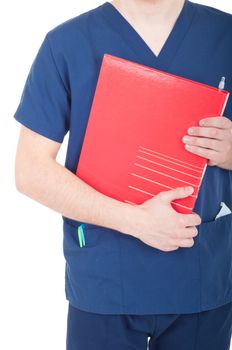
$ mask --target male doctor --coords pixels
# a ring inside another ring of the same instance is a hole
[[[140,205],[130,205],[106,196],[94,189],[75,175],[102,56],[106,52],[217,87],[220,76],[225,75],[228,83],[227,90],[232,92],[231,78],[232,46],[232,15],[216,9],[185,0],[115,0],[101,5],[53,28],[47,35],[32,66],[20,103],[14,117],[22,124],[18,144],[15,167],[16,186],[19,191],[61,214],[64,220],[64,252],[66,260],[66,294],[69,301],[67,336],[67,350],[146,349],[148,336],[150,350],[209,350],[228,350],[231,336],[232,316],[232,213],[216,218],[221,200],[225,202],[228,208],[232,209],[232,105],[229,100],[224,116],[208,116],[202,119],[199,126],[190,127],[183,136],[183,144],[187,151],[208,158],[208,164],[194,213],[190,214],[177,213],[170,204],[173,200],[191,195],[193,187],[185,186],[162,192]],[[56,158],[66,132],[70,132],[65,168],[59,164]],[[76,229],[80,223],[87,223],[87,246],[80,249],[76,240]]]

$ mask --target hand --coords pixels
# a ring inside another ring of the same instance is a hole
[[[207,164],[211,166],[215,166],[216,165],[224,169],[232,170],[232,121],[228,118],[224,116],[218,117],[211,117],[205,118],[200,120],[200,126],[188,128],[188,134],[192,136],[184,135],[183,140],[184,144],[187,151],[191,152],[204,157],[209,160]],[[190,139],[185,141],[186,136]]]
[[[130,228],[125,232],[134,236],[152,247],[165,251],[177,250],[180,247],[192,247],[194,243],[193,237],[199,234],[195,226],[201,224],[201,219],[199,215],[195,213],[187,214],[178,213],[172,206],[170,202],[178,198],[188,197],[194,191],[193,187],[188,186],[186,187],[181,187],[166,191],[163,191],[150,199],[139,205],[133,205],[133,213]]]

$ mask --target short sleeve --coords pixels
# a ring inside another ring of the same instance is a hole
[[[63,140],[65,135],[69,129],[70,101],[69,93],[62,77],[62,72],[58,70],[54,56],[49,41],[49,34],[47,33],[33,61],[24,86],[19,104],[13,117],[19,122],[25,126],[42,135],[53,140],[61,143]]]

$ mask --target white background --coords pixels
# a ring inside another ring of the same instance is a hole
[[[1,3],[0,14],[0,82],[0,97],[0,181],[1,191],[0,250],[0,349],[5,350],[17,349],[30,350],[65,350],[67,306],[64,290],[64,260],[62,248],[62,220],[61,215],[23,195],[15,190],[14,177],[14,160],[20,124],[14,120],[13,115],[18,105],[27,74],[40,45],[47,31],[64,21],[103,3],[104,1],[89,0],[81,1],[46,1],[11,0]],[[199,0],[198,3],[206,4],[228,12],[232,13],[232,2],[227,0]],[[58,161],[63,164],[67,145],[67,135],[58,156]]]

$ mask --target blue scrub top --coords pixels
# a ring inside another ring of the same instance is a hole
[[[110,2],[105,2],[101,5],[64,22],[51,29],[46,35],[33,62],[25,84],[19,105],[13,117],[24,125],[47,138],[61,143],[69,130],[68,146],[65,165],[71,172],[75,173],[79,158],[102,59],[104,53],[110,54],[216,87],[222,76],[226,76],[226,89],[232,93],[232,15],[217,9],[186,0],[173,29],[159,55],[155,55],[138,33]],[[65,261],[65,289],[66,299],[74,306],[86,311],[107,314],[140,314],[193,313],[215,308],[232,301],[232,213],[214,219],[220,208],[220,202],[224,201],[228,207],[232,210],[232,172],[216,166],[208,166],[206,170],[194,209],[202,217],[202,223],[198,226],[199,234],[194,238],[195,244],[190,248],[180,248],[175,251],[165,252],[150,246],[130,235],[123,234],[115,230],[91,224],[84,224],[86,246],[81,248],[78,242],[77,227],[82,223],[63,216],[63,246]],[[232,99],[230,96],[224,115],[232,119]]]

